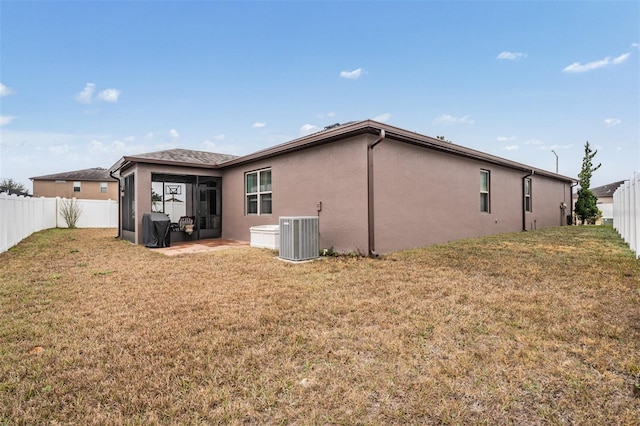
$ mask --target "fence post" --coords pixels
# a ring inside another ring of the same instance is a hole
[[[614,209],[614,227],[619,234],[629,246],[631,250],[635,252],[636,258],[640,257],[640,173],[634,172],[633,177],[629,180],[625,181],[621,186],[617,188],[613,195]]]

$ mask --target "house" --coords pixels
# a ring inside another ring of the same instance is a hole
[[[319,216],[320,248],[331,248],[340,252],[357,252],[372,255],[470,237],[564,225],[571,210],[571,189],[574,179],[460,146],[449,142],[370,120],[366,120],[327,127],[322,131],[241,157],[206,152],[177,149],[123,157],[109,169],[119,179],[122,190],[120,230],[122,238],[138,244],[142,243],[142,218],[144,213],[152,211],[152,188],[158,188],[164,194],[178,193],[178,186],[184,197],[186,214],[195,218],[196,228],[192,238],[225,238],[249,241],[251,226],[277,224],[280,216]]]
[[[108,170],[103,168],[92,168],[29,178],[33,181],[33,195],[36,197],[55,197],[84,199],[107,200],[118,200],[118,180],[111,177]]]
[[[596,222],[597,226],[601,224],[606,225],[613,225],[613,195],[617,188],[626,182],[622,180],[598,187],[590,188],[590,189],[597,198],[597,207],[602,213],[602,217]],[[573,193],[574,204],[578,197],[577,193]]]

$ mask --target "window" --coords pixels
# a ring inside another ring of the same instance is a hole
[[[532,183],[530,178],[526,178],[524,181],[524,203],[525,211],[530,212],[532,212]]]
[[[265,169],[258,171],[245,174],[246,208],[246,214],[250,214],[263,215],[272,213],[272,188],[271,169]]]
[[[76,192],[80,192],[81,188],[81,182],[77,182],[77,181],[73,183],[73,191]]]
[[[108,189],[108,183],[106,182],[101,182],[100,185],[100,192],[103,193],[107,193]]]
[[[488,213],[490,212],[490,172],[486,170],[480,170],[480,211]]]

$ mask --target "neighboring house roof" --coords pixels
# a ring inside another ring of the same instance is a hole
[[[569,182],[576,182],[575,179],[540,169],[451,143],[451,142],[423,135],[371,120],[349,122],[342,125],[336,124],[329,126],[318,132],[281,144],[244,156],[236,156],[200,151],[177,149],[123,157],[109,169],[114,172],[125,167],[130,163],[137,162],[172,165],[177,164],[215,168],[228,168],[324,144],[333,142],[357,135],[368,134],[379,136],[383,133],[385,138],[395,140],[460,156],[483,161],[529,173],[537,174],[563,180]]]
[[[105,182],[103,181],[113,180],[109,173],[109,169],[99,168],[89,168],[91,169],[86,169],[41,176],[29,178],[32,180],[55,181],[60,181],[64,180],[71,181],[98,181]]]
[[[591,189],[595,196],[599,198],[604,197],[613,197],[613,194],[619,186],[623,184],[625,180],[621,180],[616,182],[597,187]]]

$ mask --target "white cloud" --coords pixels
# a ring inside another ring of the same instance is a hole
[[[446,125],[463,124],[472,124],[476,122],[472,119],[471,120],[468,114],[462,117],[457,117],[447,114],[442,114],[434,120],[434,124]]]
[[[509,146],[505,146],[504,149],[509,151],[514,150],[520,149],[518,145],[507,145]]]
[[[176,129],[172,129],[167,133],[173,138],[178,138],[180,136]]]
[[[640,48],[640,43],[636,42],[635,42],[631,44],[631,47],[634,48]]]
[[[525,58],[527,57],[527,54],[519,52],[514,52],[502,51],[497,57],[497,59],[506,60],[515,60]]]
[[[608,127],[612,127],[617,125],[621,123],[621,120],[616,118],[608,118],[604,120],[605,125]]]
[[[95,90],[95,84],[93,83],[87,83],[84,89],[75,96],[76,101],[80,103],[87,104],[91,103],[92,101],[92,97]]]
[[[524,142],[527,145],[532,145],[539,146],[544,145],[544,142],[537,139],[530,139]]]
[[[389,113],[384,113],[374,117],[373,120],[381,122],[385,122],[389,120],[391,118],[391,114]]]
[[[105,150],[104,145],[101,141],[94,139],[89,142],[91,150],[95,151],[104,152]]]
[[[3,97],[14,93],[14,91],[10,88],[1,83],[0,84],[0,97]]]
[[[497,136],[497,141],[502,142],[510,141],[512,140],[516,140],[516,137],[512,137],[500,136],[498,138]]]
[[[61,145],[57,145],[49,147],[48,150],[55,155],[62,155],[67,153],[71,150],[70,149],[69,145],[65,144]]]
[[[16,117],[10,116],[6,116],[2,115],[4,116],[0,116],[0,126],[3,126],[12,122]]]
[[[631,53],[629,52],[626,53],[621,55],[617,57],[612,60],[612,64],[616,65],[620,64],[624,62],[630,57]]]
[[[357,79],[359,78],[367,72],[361,68],[359,68],[352,71],[341,71],[340,73],[340,77],[348,79]]]
[[[224,134],[217,134],[219,135],[214,135],[211,139],[213,140],[206,140],[201,143],[201,144],[205,150],[210,151],[219,150],[221,149],[215,141],[222,141],[226,138]]]
[[[252,125],[252,128],[260,128],[265,127],[267,123],[265,122],[257,122]]]
[[[308,134],[316,131],[320,129],[316,126],[311,124],[304,124],[300,129],[300,133],[303,134]]]
[[[102,91],[98,94],[98,98],[106,102],[117,102],[119,97],[121,93],[121,91],[117,89],[107,89]]]
[[[563,72],[574,73],[580,73],[589,71],[600,68],[607,67],[613,65],[618,65],[623,63],[630,57],[631,53],[629,52],[621,55],[615,58],[607,57],[603,59],[583,64],[575,62],[568,66],[563,69]]]
[[[336,116],[336,113],[334,112],[330,112],[326,113],[321,113],[317,114],[317,118],[321,119],[328,118],[332,118]]]
[[[153,139],[156,134],[155,132],[149,132],[143,137],[146,139]]]
[[[207,140],[206,140],[202,142],[202,144],[203,148],[208,151],[213,151],[215,150],[217,146],[214,142]]]
[[[91,151],[102,153],[120,153],[124,152],[127,146],[125,143],[119,140],[116,140],[109,144],[105,144],[97,139],[92,139],[89,144]],[[128,138],[125,138],[125,142]]]

